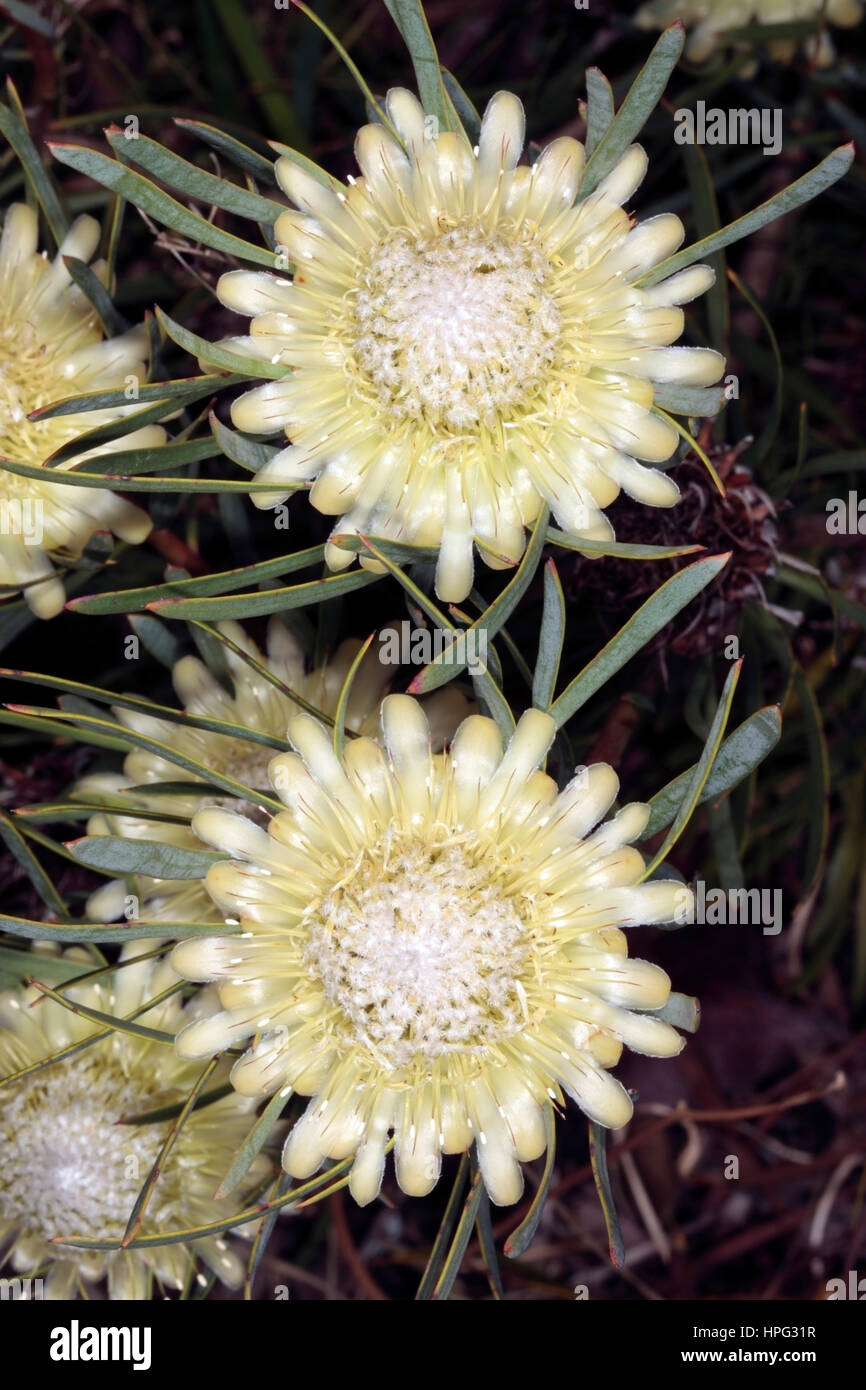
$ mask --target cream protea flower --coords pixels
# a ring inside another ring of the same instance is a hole
[[[130,792],[130,788],[168,782],[196,781],[195,774],[149,750],[137,749],[126,755],[123,774],[99,773],[81,779],[75,789],[79,798],[98,800],[101,794],[118,795],[143,810],[162,811],[178,819],[166,822],[109,812],[90,817],[86,833],[158,841],[192,851],[206,848],[190,826],[193,816],[205,805],[223,805],[256,816],[255,807],[215,790],[203,795],[199,786],[187,793]],[[230,696],[199,658],[186,656],[174,665],[172,679],[179,700],[187,713],[220,719],[284,742],[288,723],[300,706],[226,647],[225,652],[235,691]],[[333,716],[350,669],[362,645],[356,638],[344,641],[326,664],[306,672],[303,651],[283,623],[276,617],[269,622],[266,659],[238,623],[220,623],[222,633],[262,663],[302,701],[325,715]],[[167,721],[116,706],[113,713],[126,726],[164,742],[212,770],[235,779],[256,790],[267,790],[267,770],[276,750],[265,744]],[[140,915],[153,921],[221,921],[201,880],[159,879],[139,876],[136,889]],[[354,676],[346,713],[346,729],[367,734],[377,731],[379,703],[392,672],[373,643]],[[451,736],[471,707],[462,692],[451,684],[425,702],[439,748]],[[112,920],[122,915],[130,888],[124,880],[110,880],[90,897],[87,910],[94,920]]]
[[[136,1201],[173,1121],[119,1125],[120,1118],[184,1103],[202,1068],[179,1060],[170,1045],[115,1031],[105,1040],[0,1088],[0,1136],[4,1160],[0,1166],[0,1243],[14,1269],[22,1275],[45,1274],[45,1295],[64,1300],[105,1277],[111,1299],[148,1299],[153,1276],[166,1287],[182,1289],[197,1254],[225,1282],[235,1287],[243,1278],[243,1264],[223,1239],[211,1235],[192,1243],[103,1252],[48,1243],[58,1235],[120,1241]],[[199,1226],[231,1216],[267,1172],[267,1164],[259,1163],[239,1194],[217,1204],[212,1197],[251,1125],[250,1102],[234,1093],[189,1114],[145,1210],[141,1234]],[[0,1072],[7,1077],[96,1032],[100,1026],[29,989],[0,993]],[[120,968],[109,978],[69,988],[74,1002],[122,1017],[171,986],[178,978],[166,961],[147,960]],[[170,1033],[183,1025],[202,1003],[183,1007],[176,994],[135,1021]],[[76,947],[67,954],[87,971],[93,960]],[[226,1079],[219,1068],[209,1086],[218,1086]],[[122,959],[143,953],[126,947]]]
[[[649,808],[631,804],[593,834],[589,832],[617,795],[617,776],[603,763],[581,771],[563,792],[538,767],[555,735],[554,720],[537,710],[524,715],[505,753],[494,721],[476,714],[462,723],[448,754],[433,755],[425,714],[410,696],[392,695],[382,705],[382,741],[354,739],[338,761],[324,726],[303,713],[289,727],[296,754],[281,754],[271,763],[271,781],[287,808],[264,828],[216,807],[195,816],[196,833],[236,859],[212,866],[206,883],[224,914],[242,925],[241,936],[188,939],[174,948],[173,963],[189,979],[216,981],[223,1011],[190,1024],[176,1040],[180,1056],[196,1058],[254,1039],[232,1070],[232,1083],[244,1095],[260,1097],[283,1087],[314,1098],[287,1138],[282,1166],[295,1177],[310,1176],[324,1160],[355,1156],[350,1185],[357,1202],[368,1203],[380,1189],[389,1134],[394,1133],[397,1181],[409,1195],[427,1193],[438,1180],[442,1155],[476,1146],[484,1180],[495,1203],[514,1203],[523,1188],[521,1162],[539,1157],[545,1147],[545,1108],[569,1094],[590,1117],[607,1126],[623,1126],[632,1114],[630,1096],[608,1072],[625,1044],[650,1055],[673,1056],[683,1045],[675,1029],[652,1014],[667,1002],[671,983],[662,969],[628,957],[622,926],[671,920],[685,904],[689,892],[673,882],[639,883],[643,857],[627,844],[645,825]]]
[[[528,527],[547,500],[559,525],[574,536],[607,540],[614,534],[602,511],[622,489],[649,505],[672,506],[679,492],[666,474],[642,465],[669,459],[678,435],[653,409],[655,381],[707,385],[719,379],[724,360],[712,350],[671,346],[684,330],[681,304],[704,292],[714,280],[709,267],[693,267],[645,290],[634,280],[674,251],[684,236],[678,217],[662,213],[637,228],[624,208],[647,171],[645,151],[633,145],[593,193],[575,206],[585,160],[584,147],[572,138],[555,139],[532,167],[518,167],[524,136],[523,108],[515,96],[500,92],[487,107],[475,153],[461,134],[431,134],[431,123],[408,90],[392,90],[386,108],[403,145],[381,125],[365,126],[356,139],[356,156],[364,177],[326,186],[285,156],[275,164],[279,183],[298,208],[277,218],[275,234],[297,267],[293,282],[262,272],[232,271],[222,277],[217,290],[224,305],[253,316],[250,338],[230,340],[235,350],[285,365],[287,374],[241,396],[231,410],[237,427],[262,434],[284,429],[293,443],[260,469],[258,480],[274,479],[275,493],[254,495],[259,507],[281,503],[292,487],[314,480],[310,500],[320,511],[340,517],[331,536],[360,532],[439,548],[436,585],[439,597],[460,602],[471,590],[474,539],[488,564],[501,568],[520,559]],[[349,565],[353,555],[331,543],[325,555],[333,569]]]
[[[815,19],[823,13],[828,22],[844,27],[856,25],[863,17],[862,0],[650,0],[636,13],[636,23],[644,29],[663,28],[678,18],[690,28],[684,56],[697,63],[704,62],[717,52],[730,45],[727,32],[753,23],[771,25]],[[819,38],[809,37],[805,45],[807,55],[820,66],[827,66],[835,60],[835,50],[828,33],[822,32]],[[780,61],[789,61],[796,51],[797,39],[777,39],[768,46],[771,56]]]
[[[66,595],[49,556],[57,552],[74,561],[95,531],[108,530],[131,544],[144,540],[152,525],[146,512],[108,490],[75,487],[51,481],[81,461],[107,453],[162,444],[166,435],[161,427],[152,424],[53,467],[45,464],[52,454],[87,431],[137,409],[137,405],[68,415],[31,423],[27,414],[62,398],[91,391],[123,389],[131,376],[142,382],[147,374],[148,341],[142,326],[104,342],[99,317],[62,262],[65,255],[89,262],[100,239],[100,226],[91,216],[78,217],[51,263],[37,251],[38,219],[31,207],[17,203],[7,213],[0,242],[0,586],[22,591],[31,610],[41,618],[51,618],[62,609]],[[19,476],[2,468],[3,459],[45,468],[45,481]],[[94,273],[104,275],[104,266],[97,262]]]

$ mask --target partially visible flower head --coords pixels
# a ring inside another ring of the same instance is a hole
[[[140,543],[152,529],[148,513],[106,489],[75,487],[51,481],[82,461],[116,451],[157,446],[165,441],[162,427],[148,424],[118,440],[96,446],[54,466],[46,462],[55,452],[88,431],[128,414],[136,405],[66,415],[35,422],[28,420],[29,413],[66,397],[91,391],[123,389],[131,376],[141,383],[147,378],[149,348],[143,326],[105,341],[97,314],[64,265],[64,255],[90,261],[100,238],[99,224],[89,216],[78,217],[52,262],[37,251],[38,220],[32,208],[16,203],[7,212],[0,241],[0,586],[22,591],[31,610],[42,619],[54,616],[62,609],[66,594],[51,557],[74,561],[96,530],[108,530],[129,543]],[[3,470],[3,459],[45,468],[45,480],[23,477]],[[105,264],[95,263],[94,272],[104,278]]]
[[[652,506],[671,506],[679,495],[672,479],[650,466],[670,458],[679,437],[653,409],[655,382],[708,385],[720,377],[724,360],[712,350],[672,346],[684,331],[682,304],[703,293],[714,281],[710,268],[696,265],[646,290],[634,281],[681,245],[684,227],[674,214],[659,214],[638,227],[623,207],[644,178],[648,158],[635,144],[587,199],[575,205],[585,162],[584,146],[566,136],[550,143],[532,167],[518,166],[524,139],[524,114],[519,98],[501,91],[488,105],[475,152],[461,134],[435,132],[414,96],[398,88],[387,95],[387,114],[400,140],[382,125],[368,125],[357,134],[356,155],[363,176],[346,186],[318,179],[284,156],[276,162],[277,179],[299,210],[279,216],[274,233],[296,265],[293,281],[263,272],[231,271],[221,278],[217,292],[226,306],[252,316],[251,337],[231,340],[234,350],[286,366],[286,375],[242,395],[231,410],[237,427],[262,434],[284,430],[292,443],[262,467],[256,478],[274,481],[274,494],[256,493],[256,506],[275,506],[299,485],[312,483],[310,499],[318,510],[339,517],[331,537],[364,532],[438,549],[436,588],[440,598],[460,602],[471,590],[475,541],[488,564],[501,569],[520,560],[528,527],[547,501],[559,525],[575,537],[609,540],[613,534],[602,510],[623,490]],[[353,555],[332,542],[325,557],[337,570],[351,563]]]
[[[729,47],[734,40],[728,38],[728,32],[753,24],[772,25],[816,19],[823,14],[829,23],[844,27],[854,26],[862,19],[864,11],[862,0],[650,0],[637,11],[635,22],[643,29],[663,28],[679,18],[689,29],[685,53],[686,58],[696,63],[702,63]],[[835,59],[835,49],[828,32],[822,31],[820,35],[807,38],[804,47],[809,58],[820,66],[829,66]],[[797,50],[796,38],[774,39],[769,46],[770,55],[778,61],[789,61]]]
[[[224,1239],[212,1235],[193,1242],[106,1252],[50,1244],[57,1236],[119,1241],[172,1121],[136,1125],[119,1123],[122,1118],[184,1103],[202,1068],[179,1060],[170,1045],[116,1031],[102,1041],[0,1088],[0,1247],[17,1273],[28,1276],[44,1271],[46,1296],[57,1299],[94,1295],[93,1285],[106,1278],[110,1299],[149,1299],[153,1277],[168,1290],[183,1289],[198,1254],[223,1282],[236,1287],[243,1279],[243,1264]],[[200,1226],[232,1215],[268,1171],[264,1159],[250,1172],[240,1191],[218,1204],[212,1197],[251,1125],[251,1103],[234,1093],[190,1113],[158,1179],[144,1217],[142,1234]],[[0,1080],[98,1032],[100,1026],[28,988],[0,993]],[[109,979],[71,987],[68,995],[79,1004],[123,1017],[168,988],[179,979],[166,961],[147,960],[119,968]],[[150,1028],[173,1032],[194,1017],[202,999],[184,1009],[177,994],[136,1019]],[[93,960],[76,947],[66,954],[86,972]],[[216,1087],[225,1079],[218,1069],[211,1084]],[[126,947],[122,960],[142,953]]]
[[[263,827],[216,807],[199,812],[193,824],[201,838],[234,858],[209,870],[206,883],[223,913],[241,922],[242,935],[189,939],[175,947],[172,963],[188,979],[216,981],[223,1011],[190,1024],[176,1040],[182,1057],[203,1057],[253,1039],[230,1073],[237,1091],[258,1098],[282,1088],[313,1098],[286,1141],[282,1166],[295,1177],[308,1177],[326,1160],[354,1157],[349,1188],[359,1204],[371,1201],[380,1190],[389,1138],[394,1135],[397,1179],[405,1192],[421,1196],[437,1183],[443,1154],[465,1151],[474,1143],[492,1201],[512,1204],[523,1190],[521,1163],[541,1156],[546,1144],[545,1111],[569,1094],[590,1117],[606,1126],[623,1126],[633,1111],[628,1093],[609,1073],[625,1044],[650,1055],[673,1056],[683,1044],[675,1029],[654,1014],[669,1000],[670,980],[657,966],[628,958],[623,926],[672,920],[688,907],[689,891],[670,881],[640,883],[644,860],[628,843],[645,827],[649,808],[634,803],[592,831],[617,794],[616,774],[603,763],[580,771],[563,793],[539,767],[556,733],[553,719],[537,710],[524,715],[505,751],[494,721],[475,714],[462,723],[448,753],[435,755],[423,709],[409,696],[391,695],[382,705],[382,741],[353,739],[339,760],[321,723],[302,713],[289,726],[296,753],[279,755],[271,765],[271,782],[288,809]]]
[[[187,655],[174,665],[172,679],[179,700],[186,713],[219,719],[283,742],[289,721],[298,712],[300,700],[328,717],[335,715],[342,688],[362,644],[358,639],[346,639],[327,662],[307,672],[302,648],[276,616],[268,625],[266,657],[238,623],[221,623],[220,632],[256,659],[299,698],[295,700],[249,666],[238,654],[224,647],[234,690],[230,695],[199,658]],[[137,749],[127,754],[122,774],[98,773],[81,778],[74,791],[82,799],[120,793],[147,811],[162,811],[176,818],[175,822],[111,813],[90,817],[86,833],[152,840],[194,851],[205,848],[189,823],[202,806],[220,805],[256,816],[253,806],[218,790],[203,792],[200,786],[178,793],[129,792],[130,788],[162,783],[197,782],[196,774],[147,749]],[[268,768],[276,749],[266,744],[168,721],[117,706],[113,714],[128,727],[168,744],[213,771],[260,791],[268,790]],[[222,920],[201,880],[140,878],[137,883],[138,915],[151,920],[180,921]],[[356,733],[376,733],[380,701],[393,671],[381,658],[374,642],[355,673],[346,712],[346,729]],[[426,703],[438,747],[451,736],[471,706],[461,691],[453,685],[436,692]],[[91,895],[86,909],[94,920],[112,920],[122,915],[129,887],[123,880],[111,880]]]

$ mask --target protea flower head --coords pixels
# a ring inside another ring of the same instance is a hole
[[[329,566],[343,569],[353,558],[335,537],[361,532],[437,549],[436,591],[443,600],[462,601],[471,590],[475,542],[489,566],[514,565],[524,551],[525,531],[548,502],[559,525],[573,536],[609,540],[613,532],[602,511],[622,490],[652,506],[671,506],[679,496],[674,480],[651,466],[669,459],[678,441],[673,426],[653,411],[655,382],[709,385],[720,377],[724,360],[713,350],[672,346],[684,331],[682,304],[705,292],[714,279],[708,266],[693,266],[645,290],[634,282],[678,247],[684,234],[679,218],[666,212],[637,226],[624,208],[647,172],[647,154],[634,144],[593,192],[577,204],[585,161],[584,146],[568,136],[552,141],[532,167],[518,165],[524,141],[524,112],[518,97],[502,91],[488,104],[475,151],[462,134],[437,131],[408,90],[391,90],[385,105],[394,132],[379,124],[362,127],[354,146],[362,177],[345,185],[317,178],[285,156],[275,164],[280,185],[298,209],[277,217],[275,235],[295,264],[294,279],[240,269],[222,276],[217,291],[224,305],[252,316],[251,337],[229,340],[235,351],[285,366],[286,374],[240,396],[231,412],[238,428],[261,434],[284,430],[291,443],[258,471],[258,481],[274,481],[274,494],[255,493],[256,506],[276,506],[296,487],[311,484],[310,500],[319,511],[338,517],[326,555]]]
[[[689,29],[685,52],[686,59],[702,64],[731,45],[729,32],[752,24],[769,26],[824,17],[831,24],[846,27],[854,26],[864,17],[862,0],[650,0],[637,11],[635,22],[643,29],[663,28],[679,18]],[[820,67],[829,66],[836,58],[835,48],[829,35],[823,30],[819,36],[809,37],[804,46],[808,57]],[[789,61],[797,50],[797,40],[792,38],[773,39],[768,46],[771,56],[778,61]]]
[[[672,920],[686,910],[690,891],[671,881],[641,882],[644,859],[629,843],[647,823],[648,807],[633,803],[593,831],[617,794],[617,776],[603,763],[580,771],[562,793],[539,767],[555,734],[554,720],[537,710],[524,715],[505,751],[495,722],[476,714],[463,721],[447,754],[434,755],[425,713],[409,695],[391,695],[382,704],[382,740],[355,738],[338,759],[323,724],[302,713],[289,726],[296,752],[278,756],[270,766],[271,783],[287,807],[265,828],[217,807],[197,813],[195,833],[233,858],[210,868],[206,884],[227,920],[240,921],[241,934],[188,939],[174,948],[173,964],[188,979],[216,981],[223,1011],[190,1024],[176,1039],[181,1057],[202,1057],[253,1040],[230,1074],[237,1091],[252,1097],[291,1091],[313,1098],[286,1140],[282,1166],[295,1177],[309,1176],[326,1160],[354,1157],[349,1188],[359,1204],[373,1200],[380,1188],[390,1136],[394,1135],[397,1179],[405,1192],[421,1196],[436,1184],[443,1154],[476,1149],[491,1200],[512,1204],[523,1190],[521,1163],[544,1152],[550,1107],[563,1105],[563,1091],[602,1126],[622,1126],[631,1117],[632,1100],[610,1071],[625,1044],[650,1055],[673,1056],[683,1044],[677,1031],[657,1015],[669,1000],[670,980],[657,966],[628,957],[623,926]]]
[[[106,1251],[50,1243],[56,1236],[120,1241],[172,1120],[130,1125],[119,1121],[163,1107],[183,1105],[202,1068],[179,1060],[171,1045],[117,1031],[64,1059],[38,1068],[51,1055],[99,1032],[99,1025],[47,998],[33,986],[0,993],[0,1080],[32,1067],[30,1075],[0,1085],[0,1138],[4,1155],[0,1171],[0,1248],[17,1274],[44,1276],[47,1298],[98,1297],[95,1287],[105,1278],[109,1297],[126,1300],[150,1298],[153,1279],[167,1290],[183,1289],[199,1255],[222,1281],[234,1287],[243,1280],[243,1263],[223,1238],[211,1235],[194,1242]],[[141,1234],[188,1228],[229,1217],[267,1173],[269,1165],[262,1159],[233,1196],[217,1204],[212,1196],[251,1124],[251,1103],[235,1092],[192,1112],[181,1129],[145,1211]],[[78,1004],[122,1017],[172,986],[179,979],[166,960],[122,964],[109,978],[69,987],[69,997]],[[204,1000],[183,1007],[177,994],[136,1017],[146,1027],[172,1032],[184,1026]],[[73,947],[66,959],[81,962],[82,975],[94,964],[86,951]],[[139,944],[124,949],[122,961],[143,953]],[[34,954],[34,975],[39,975],[38,954]],[[213,1087],[225,1080],[217,1069]]]
[[[220,719],[284,744],[289,719],[305,704],[327,716],[334,716],[343,686],[362,645],[357,639],[345,639],[326,663],[307,671],[302,648],[276,616],[268,626],[266,657],[238,623],[220,623],[221,633],[263,664],[287,689],[277,688],[228,647],[224,649],[235,692],[230,695],[199,658],[186,655],[174,665],[172,676],[177,696],[186,713]],[[206,805],[222,805],[263,819],[256,808],[216,789],[204,794],[199,784],[187,792],[149,794],[146,790],[129,791],[152,784],[197,781],[196,774],[144,748],[128,753],[122,773],[94,773],[79,780],[75,790],[80,799],[97,800],[102,794],[118,795],[144,811],[162,811],[175,818],[171,822],[111,812],[90,817],[87,835],[111,835],[158,841],[185,849],[205,848],[190,825],[196,812]],[[207,768],[240,781],[254,790],[268,789],[268,767],[276,752],[273,745],[173,722],[117,706],[113,712],[122,723],[174,747]],[[151,920],[186,921],[221,920],[200,879],[160,879],[138,876],[139,914]],[[373,644],[355,672],[346,712],[346,728],[352,732],[376,733],[379,704],[393,671]],[[471,706],[462,690],[451,684],[425,701],[438,747],[451,736]],[[130,888],[124,880],[110,880],[89,897],[87,909],[95,921],[120,918]]]
[[[16,203],[7,212],[0,241],[0,587],[22,592],[34,614],[48,619],[63,609],[65,588],[52,560],[73,562],[96,530],[108,530],[129,543],[141,542],[152,528],[148,513],[106,489],[64,485],[58,480],[75,464],[113,451],[150,447],[163,443],[166,434],[159,425],[147,425],[117,440],[101,444],[54,465],[50,456],[88,431],[137,409],[136,404],[30,421],[29,414],[63,398],[100,389],[115,390],[147,378],[148,338],[143,326],[104,341],[99,319],[89,300],[73,282],[62,257],[69,256],[89,262],[101,237],[99,224],[89,216],[78,217],[52,261],[37,251],[38,219],[31,207]],[[44,468],[44,480],[25,477],[3,469],[3,459]],[[106,267],[96,262],[94,272],[104,277]]]

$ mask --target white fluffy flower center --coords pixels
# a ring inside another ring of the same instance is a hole
[[[556,356],[561,320],[555,300],[547,288],[551,267],[550,259],[537,245],[490,232],[468,221],[438,235],[419,236],[400,230],[378,245],[369,257],[355,303],[354,362],[374,388],[379,399],[397,418],[424,416],[430,424],[460,431],[494,424],[497,419],[530,397]]]
[[[367,1048],[384,1066],[401,1068],[415,1062],[429,1063],[445,1054],[478,1050],[513,1035],[525,1025],[525,997],[520,981],[530,952],[529,930],[516,901],[504,892],[488,859],[475,864],[458,845],[435,849],[422,844],[392,846],[365,853],[358,864],[310,913],[304,961],[313,976],[321,980],[326,998],[342,1012],[344,1042]]]
[[[155,1159],[165,1129],[157,1125],[120,1125],[115,1122],[123,1115],[153,1108],[154,1098],[143,1094],[140,1086],[104,1057],[89,1054],[51,1067],[12,1087],[0,1096],[0,1142],[4,1154],[0,1172],[0,1219],[20,1223],[46,1240],[54,1236],[79,1234],[92,1238],[108,1238],[122,1235],[136,1198]]]

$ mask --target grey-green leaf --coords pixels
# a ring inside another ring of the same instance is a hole
[[[76,860],[91,867],[106,871],[121,877],[130,874],[142,874],[161,879],[202,879],[211,865],[227,858],[224,854],[212,851],[194,851],[164,842],[111,836],[88,836],[69,843],[69,848]]]
[[[736,242],[805,204],[833,185],[847,173],[853,161],[855,152],[853,144],[849,143],[839,147],[807,173],[751,211],[719,231],[693,244],[663,261],[635,282],[639,286],[648,287]]]
[[[668,80],[682,52],[685,40],[685,30],[680,20],[660,35],[646,63],[637,76],[617,113],[587,163],[577,200],[582,202],[611,171],[638,134],[657,105],[667,85]]]

